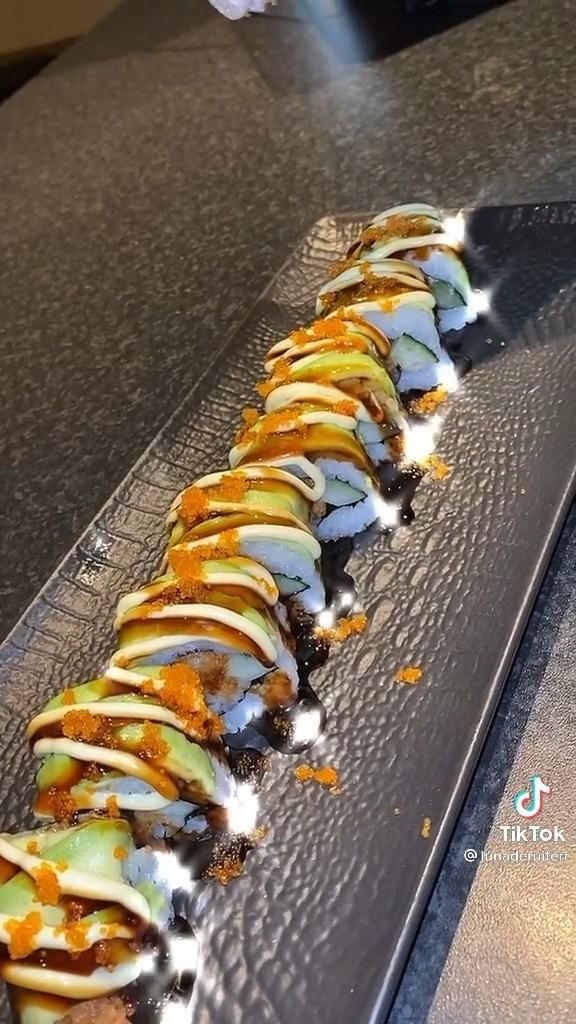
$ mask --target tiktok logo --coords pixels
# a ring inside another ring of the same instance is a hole
[[[541,777],[534,775],[530,778],[528,788],[520,791],[514,796],[513,801],[515,811],[521,816],[525,818],[533,818],[541,812],[543,804],[543,796],[551,794],[551,787],[545,784]]]

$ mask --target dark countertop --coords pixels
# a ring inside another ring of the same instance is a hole
[[[131,0],[0,109],[0,215],[3,255],[0,265],[1,437],[0,477],[4,486],[2,630],[8,629],[174,408],[203,364],[202,353],[191,363],[188,339],[200,337],[206,356],[237,325],[299,237],[324,212],[382,207],[418,196],[445,205],[553,200],[574,197],[576,139],[567,133],[576,109],[574,48],[569,45],[576,8],[572,0],[514,0],[391,55],[363,59],[359,38],[312,0],[281,0],[271,15],[233,24],[221,19],[201,0]],[[527,1002],[536,969],[518,945],[491,959],[479,931],[505,921],[508,907],[526,905],[520,870],[498,891],[485,869],[476,873],[461,858],[470,837],[487,836],[499,801],[510,802],[506,782],[544,769],[533,761],[539,732],[565,705],[553,654],[568,628],[575,543],[568,529],[502,706],[393,1013],[394,1024],[471,1024],[489,1021],[572,1021],[560,958],[546,1004]],[[374,52],[376,35],[367,14],[364,42]]]

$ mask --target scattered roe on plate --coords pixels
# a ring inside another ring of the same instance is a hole
[[[72,689],[68,688],[63,691],[61,701],[62,705],[71,705],[76,703],[75,695]]]
[[[61,895],[61,889],[55,872],[49,864],[41,864],[38,868],[32,869],[31,874],[36,884],[37,894],[35,901],[45,905],[57,905]]]
[[[114,849],[113,854],[115,859],[120,860],[124,860],[127,856],[127,852],[125,848],[121,846],[119,846]]]
[[[420,831],[420,834],[423,838],[428,839],[430,838],[432,829],[432,823],[431,818],[427,816],[423,818]]]
[[[365,613],[360,613],[341,620],[338,624],[331,626],[315,626],[314,631],[315,637],[333,643],[340,643],[346,640],[350,636],[356,633],[360,633],[365,630],[367,623],[367,617]]]
[[[427,392],[410,404],[410,412],[420,415],[425,415],[434,412],[438,406],[446,401],[449,393],[447,389],[442,385],[437,388]]]
[[[8,949],[11,959],[21,959],[30,955],[35,949],[36,945],[35,940],[42,928],[42,917],[38,911],[30,911],[22,920],[16,919],[11,919],[5,922],[5,929],[9,936]]]
[[[399,669],[396,673],[394,677],[395,682],[413,685],[420,681],[423,675],[423,669],[418,666],[406,666],[406,667]]]
[[[452,467],[448,466],[438,455],[431,455],[427,458],[425,466],[430,475],[433,480],[440,481],[444,480],[452,471]]]
[[[38,842],[35,840],[29,840],[26,845],[26,853],[30,855],[35,855],[39,852]]]
[[[214,864],[210,865],[206,872],[206,877],[213,878],[222,885],[226,886],[233,878],[237,878],[242,874],[244,865],[240,858],[231,853],[227,853],[220,856]]]
[[[314,781],[323,787],[328,788],[331,793],[336,794],[340,793],[339,784],[339,774],[338,770],[331,766],[322,766],[315,768],[314,766],[306,764],[300,764],[295,767],[294,774],[297,781],[302,784],[308,781]]]

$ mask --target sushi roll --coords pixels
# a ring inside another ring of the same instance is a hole
[[[83,1001],[100,1000],[103,1013],[107,999],[114,998],[121,1007],[122,993],[135,984],[155,953],[149,939],[156,929],[165,928],[173,915],[169,893],[153,879],[132,881],[138,870],[138,856],[128,823],[121,819],[93,818],[71,828],[48,827],[15,835],[0,834],[0,974],[8,985],[16,1019],[22,1024],[56,1024]]]
[[[131,687],[152,689],[157,700],[170,699],[175,678],[182,679],[181,693],[176,700],[198,702],[200,721],[216,721],[218,733],[234,733],[266,707],[273,708],[275,699],[282,705],[296,696],[298,681],[297,665],[291,652],[291,640],[283,607],[278,602],[278,591],[273,577],[251,559],[230,557],[228,562],[203,562],[201,592],[195,572],[198,551],[193,542],[182,542],[174,547],[171,557],[178,573],[163,592],[164,604],[158,604],[156,594],[149,598],[145,589],[121,600],[117,620],[120,644],[107,671],[107,678]]]
[[[306,423],[323,422],[328,418],[344,428],[353,430],[375,464],[394,460],[394,454],[388,444],[389,440],[402,434],[405,429],[406,419],[391,376],[385,369],[391,350],[390,342],[382,333],[367,322],[359,319],[346,321],[333,316],[294,333],[274,346],[269,352],[265,367],[270,376],[261,389],[266,398],[265,409],[266,413],[279,412],[290,408],[301,411]]]
[[[145,812],[163,810],[166,814],[174,802],[185,801],[191,814],[197,806],[225,806],[234,797],[235,785],[219,736],[222,727],[217,717],[209,712],[201,697],[191,686],[176,688],[168,682],[164,684],[174,696],[162,704],[153,686],[142,692],[132,692],[109,678],[101,677],[66,690],[48,703],[32,720],[27,731],[33,752],[42,761],[36,775],[37,793],[33,811],[41,819],[67,820],[78,814],[89,810]]]
[[[301,458],[302,476],[289,472],[290,452],[278,449],[273,458],[262,465],[242,467],[241,471],[217,474],[217,483],[200,480],[179,497],[169,516],[170,537],[167,557],[170,569],[179,578],[185,580],[197,575],[199,566],[216,562],[219,567],[239,559],[253,564],[253,573],[265,573],[268,586],[271,578],[276,594],[289,599],[302,611],[312,613],[325,606],[324,589],[319,571],[320,547],[309,526],[311,502],[322,491],[322,477]],[[236,500],[213,499],[213,486],[228,498],[235,492]]]
[[[452,218],[447,222],[438,210],[427,204],[416,203],[394,207],[381,213],[370,222],[350,251],[346,269],[360,268],[364,263],[371,273],[378,273],[377,268],[392,257],[405,261],[422,272],[436,299],[440,329],[444,333],[453,329],[460,329],[477,318],[468,274],[460,254],[463,230],[455,231],[451,224],[463,229],[463,220]]]
[[[321,496],[312,509],[313,540],[334,540],[344,536],[353,536],[363,530],[378,517],[381,501],[371,459],[355,434],[355,418],[331,408],[319,409],[305,403],[290,406],[277,412],[264,412],[238,440],[230,454],[231,464],[239,467],[256,462],[268,463],[280,454],[288,466],[290,459],[298,460],[299,468],[304,461],[306,474],[319,473],[323,482]],[[333,376],[348,372],[335,355],[310,357],[325,373],[324,379],[330,380],[329,366],[324,366],[324,360],[329,359]],[[360,374],[362,355],[356,355],[356,372]]]
[[[416,389],[426,390],[444,383],[454,372],[451,360],[441,345],[435,318],[436,300],[419,270],[397,260],[386,260],[375,265],[362,260],[347,266],[321,289],[317,302],[317,313],[337,314],[340,319],[360,320],[376,329],[392,343],[387,359],[388,368],[399,371],[398,390],[405,391]]]
[[[165,1001],[171,939],[179,928],[172,901],[175,877],[190,896],[190,877],[205,877],[206,863],[225,884],[241,870],[244,855],[257,841],[255,787],[265,769],[262,745],[295,751],[316,741],[324,726],[325,712],[309,684],[308,673],[322,662],[329,645],[364,627],[363,613],[338,622],[356,603],[344,566],[352,538],[378,520],[388,526],[397,524],[405,476],[418,480],[425,457],[415,454],[414,433],[399,393],[453,384],[455,371],[437,333],[473,319],[472,291],[454,236],[433,206],[412,204],[387,210],[368,225],[317,296],[318,320],[275,343],[265,361],[266,380],[257,386],[264,408],[247,408],[229,456],[229,468],[200,477],[176,496],[168,512],[166,553],[156,576],[119,600],[115,617],[116,647],[101,675],[68,688],[44,705],[28,725],[28,739],[39,762],[34,810],[43,827],[20,835],[0,834],[0,973],[8,985],[18,1024],[76,1024],[97,1021],[127,1024],[140,998],[145,1012]],[[326,598],[322,572],[329,578],[329,605]],[[333,579],[344,578],[345,599]],[[258,751],[248,748],[258,730]],[[145,985],[154,978],[156,996]],[[181,977],[176,997],[182,1006]]]

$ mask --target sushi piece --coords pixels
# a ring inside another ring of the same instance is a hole
[[[8,986],[16,1018],[22,1024],[54,1024],[85,1000],[105,1000],[115,994],[121,1007],[121,993],[136,982],[155,952],[149,941],[155,929],[165,928],[172,916],[170,895],[156,878],[142,879],[138,866],[138,856],[128,823],[121,819],[93,818],[71,828],[49,827],[14,835],[0,834],[0,974]]]
[[[432,294],[413,290],[393,297],[361,299],[341,309],[341,315],[355,314],[365,319],[387,335],[392,344],[389,362],[397,367],[399,374],[397,387],[400,392],[415,390],[429,390],[442,385],[452,391],[456,377],[452,360],[441,344],[435,320],[435,301]]]
[[[390,342],[382,333],[367,322],[359,319],[346,321],[333,316],[294,333],[274,346],[269,352],[265,367],[271,378],[261,386],[267,414],[290,409],[299,412],[307,424],[329,422],[354,431],[375,464],[396,459],[387,442],[405,431],[406,419],[391,377],[384,369],[391,350]]]
[[[210,494],[213,484],[201,479],[178,499],[169,516],[170,536],[167,562],[178,578],[186,579],[197,574],[199,566],[206,563],[241,559],[252,561],[256,573],[265,572],[268,583],[273,577],[273,585],[282,597],[289,598],[302,611],[313,612],[325,606],[325,594],[318,566],[320,548],[309,527],[311,500],[321,493],[323,478],[301,460],[304,475],[291,474],[284,452],[278,451],[275,458],[262,465],[242,467],[241,471],[218,474],[218,488],[229,496],[237,488],[235,501],[214,500]]]
[[[116,622],[119,633],[119,646],[107,671],[107,678],[131,687],[152,687],[160,702],[170,695],[163,680],[176,671],[182,679],[180,701],[198,701],[201,721],[206,710],[212,718],[217,715],[219,733],[234,733],[276,701],[282,706],[296,696],[298,680],[297,666],[290,649],[291,641],[284,608],[278,602],[278,590],[274,578],[253,559],[231,555],[220,561],[202,561],[204,548],[185,538],[169,552],[176,573],[120,600]]]
[[[427,390],[440,384],[445,384],[454,373],[451,360],[441,345],[435,319],[436,299],[419,271],[397,260],[386,260],[378,264],[372,264],[362,260],[348,265],[320,290],[317,302],[317,312],[336,313],[340,319],[361,321],[376,329],[392,343],[386,362],[393,374],[395,366],[399,372],[398,389],[404,391],[415,389]]]
[[[277,412],[264,413],[238,440],[230,455],[231,464],[241,467],[255,462],[266,463],[280,455],[286,460],[298,460],[298,468],[304,463],[306,474],[320,473],[323,483],[320,500],[313,507],[314,542],[355,535],[363,530],[378,517],[381,503],[372,463],[364,447],[355,435],[356,420],[331,408],[320,410],[303,402]],[[346,372],[342,364],[338,370],[338,357],[332,354],[304,357],[322,365],[328,359],[335,377]],[[356,355],[357,373],[361,372],[360,360],[367,357]],[[329,366],[323,366],[326,380],[330,380]],[[348,511],[345,516],[340,510],[345,507]]]
[[[217,717],[208,711],[190,686],[192,699],[172,697],[173,708],[156,697],[154,688],[150,686],[151,695],[127,691],[109,678],[101,677],[67,690],[52,700],[32,719],[27,731],[34,755],[42,760],[36,776],[37,790],[34,811],[37,817],[65,820],[84,810],[104,810],[109,812],[166,810],[176,801],[185,800],[193,811],[198,804],[206,806],[225,805],[234,796],[235,784],[218,737],[222,727]]]
[[[436,299],[440,329],[444,333],[453,329],[460,329],[477,318],[469,277],[459,252],[462,246],[463,221],[455,217],[446,221],[438,210],[427,204],[415,203],[394,207],[383,212],[373,219],[362,232],[358,241],[351,249],[347,266],[359,268],[365,265],[370,273],[378,273],[376,268],[393,256],[405,261],[422,272]]]

